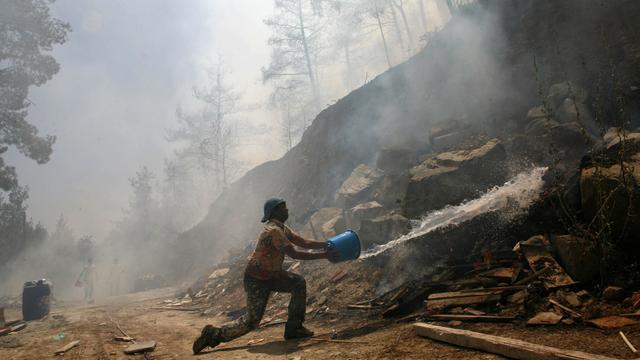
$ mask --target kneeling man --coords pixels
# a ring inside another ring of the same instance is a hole
[[[193,353],[197,354],[207,347],[214,347],[223,342],[227,342],[239,337],[257,328],[264,313],[270,293],[274,291],[291,293],[291,298],[288,309],[288,317],[284,334],[285,339],[292,339],[303,338],[312,336],[313,332],[305,328],[303,324],[306,307],[306,283],[303,277],[291,272],[283,271],[282,266],[285,254],[292,258],[302,260],[329,259],[336,262],[339,258],[339,254],[333,250],[327,250],[325,242],[313,241],[302,238],[284,224],[288,217],[288,210],[284,200],[274,198],[266,201],[264,205],[264,215],[261,221],[266,223],[258,239],[256,248],[250,258],[244,274],[244,287],[247,299],[247,313],[235,321],[219,328],[208,325],[203,328],[201,334],[195,341],[193,345]],[[293,245],[303,248],[324,250],[320,252],[310,252],[298,251]]]

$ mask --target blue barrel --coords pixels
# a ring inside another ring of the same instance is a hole
[[[29,281],[24,284],[22,300],[22,308],[23,318],[25,321],[41,319],[45,316],[49,314],[50,308],[50,296],[52,292],[52,283],[45,279],[42,279],[37,281]]]
[[[361,251],[361,246],[359,238],[355,231],[349,229],[343,233],[335,236],[327,240],[328,245],[327,246],[328,249],[333,249],[337,250],[340,255],[340,261],[353,260],[359,258]]]

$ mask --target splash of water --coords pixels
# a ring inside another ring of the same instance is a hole
[[[501,186],[494,187],[478,198],[453,206],[449,205],[439,210],[432,211],[419,220],[412,221],[412,229],[409,233],[402,236],[385,244],[379,245],[363,253],[359,259],[366,259],[380,254],[391,248],[440,228],[452,225],[457,225],[469,220],[481,214],[498,211],[505,220],[509,220],[526,213],[529,207],[539,196],[544,183],[543,176],[547,169],[546,167],[537,167],[519,174]]]

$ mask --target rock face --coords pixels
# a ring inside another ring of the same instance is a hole
[[[600,255],[596,245],[592,242],[581,238],[569,235],[551,236],[551,241],[555,249],[561,264],[567,273],[574,279],[581,282],[589,282],[594,280],[598,277],[599,271]]]
[[[620,128],[613,127],[608,129],[603,138],[607,155],[616,158],[621,158],[625,160],[629,160],[631,159],[640,152],[640,133],[636,132],[623,133]]]
[[[619,301],[623,299],[625,294],[625,292],[623,288],[614,286],[609,286],[604,289],[602,295],[605,300],[612,301]]]
[[[409,232],[410,228],[409,220],[400,214],[390,213],[371,219],[361,220],[359,234],[363,249],[366,249],[376,245],[383,244]]]
[[[351,216],[355,219],[359,220],[368,219],[374,218],[382,214],[384,210],[381,204],[375,201],[371,201],[366,203],[360,204],[354,207],[350,210]]]
[[[627,25],[639,17],[640,5],[626,0],[621,22],[610,22],[606,32],[592,25],[618,16],[620,0],[599,2],[590,22],[574,15],[584,2],[568,0],[551,2],[531,1],[525,7],[518,2],[482,1],[482,12],[496,15],[477,17],[477,34],[494,34],[494,29],[506,29],[490,39],[501,45],[498,51],[491,47],[482,47],[496,64],[505,64],[504,70],[492,75],[475,66],[478,62],[464,57],[469,54],[468,41],[456,41],[469,24],[464,17],[454,17],[420,53],[369,82],[321,112],[305,132],[299,144],[281,158],[255,167],[228,187],[209,208],[209,212],[201,222],[180,236],[180,251],[193,260],[175,272],[181,274],[208,269],[208,264],[219,259],[229,248],[254,241],[261,228],[262,205],[265,199],[275,196],[285,198],[292,211],[290,225],[298,230],[317,209],[334,206],[336,192],[357,164],[374,164],[376,154],[389,143],[423,142],[431,126],[431,119],[454,118],[463,114],[472,114],[474,123],[487,119],[495,119],[495,129],[500,130],[514,118],[523,117],[532,105],[531,100],[539,98],[538,89],[539,81],[533,76],[523,76],[523,70],[531,70],[531,58],[523,55],[523,39],[531,39],[544,63],[545,80],[557,83],[569,78],[581,84],[611,69],[637,69],[637,61],[631,50],[613,58],[596,47],[590,39],[602,39],[613,48],[632,49],[634,28]],[[557,31],[557,19],[563,19],[563,31]],[[211,234],[216,234],[216,240],[211,242]],[[583,63],[587,66],[566,66]]]
[[[390,148],[388,149],[384,149],[379,152],[376,162],[376,167],[388,175],[393,175],[405,172],[418,161],[418,154],[415,150],[408,149]]]
[[[373,189],[373,185],[377,184],[381,179],[383,175],[381,170],[372,168],[364,164],[361,164],[355,168],[349,177],[342,184],[337,193],[339,201],[343,203],[347,208],[368,199]]]
[[[322,208],[317,211],[310,217],[308,222],[299,232],[301,236],[311,239],[316,239],[319,241],[325,240],[326,236],[323,231],[326,224],[332,221],[335,223],[334,219],[342,216],[342,209],[334,207],[329,208]]]
[[[482,192],[493,186],[504,183],[507,176],[506,153],[499,140],[493,139],[474,149],[441,153],[434,157],[426,160],[419,165],[411,169],[409,182],[405,198],[404,215],[410,218],[416,218],[428,211],[441,208],[447,205],[459,203],[466,199],[475,198]]]
[[[597,226],[606,227],[612,240],[623,237],[629,240],[630,249],[638,252],[637,246],[633,246],[632,240],[640,230],[640,204],[637,200],[640,196],[640,161],[623,162],[624,168],[619,164],[608,166],[594,166],[582,169],[580,181],[582,211],[585,221],[589,222],[593,221]]]
[[[548,99],[550,104],[555,108],[559,107],[563,101],[569,98],[574,98],[576,102],[581,104],[586,103],[588,98],[588,94],[586,90],[572,82],[566,81],[567,82],[558,83],[550,86],[548,94]]]
[[[346,229],[346,221],[342,215],[338,215],[333,218],[321,226],[323,237],[328,238],[332,237],[345,231]]]
[[[452,147],[462,142],[473,133],[473,129],[468,123],[463,120],[457,119],[447,119],[449,120],[439,122],[435,124],[430,131],[430,135],[429,137],[432,151],[441,151]]]
[[[371,201],[366,203],[360,204],[354,207],[349,210],[348,214],[350,225],[353,229],[359,229],[361,221],[367,219],[372,219],[378,217],[384,213],[384,208],[381,204],[376,201]]]
[[[552,135],[552,141],[565,145],[582,147],[581,144],[595,136],[599,135],[599,130],[587,102],[589,96],[585,89],[569,81],[552,85],[549,90],[547,100],[547,106],[537,106],[530,109],[527,114],[524,128],[526,134],[534,136],[542,136],[548,134]]]

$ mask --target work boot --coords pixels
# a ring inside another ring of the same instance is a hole
[[[294,339],[298,339],[312,337],[314,334],[314,332],[302,326],[295,328],[289,328],[285,327],[285,329],[284,338],[288,340]]]
[[[194,355],[199,353],[207,347],[213,347],[217,346],[220,342],[218,339],[219,329],[210,325],[206,325],[202,330],[200,335],[194,342],[192,348]]]

